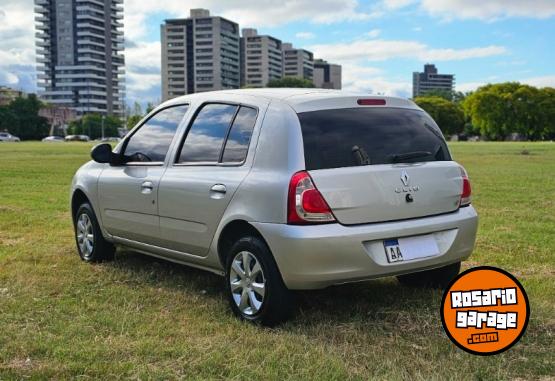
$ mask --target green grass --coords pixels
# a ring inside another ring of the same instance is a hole
[[[231,315],[223,294],[222,280],[215,275],[158,260],[128,251],[118,252],[115,262],[98,265],[88,265],[80,261],[76,253],[68,208],[69,184],[74,171],[88,159],[90,145],[77,143],[22,143],[0,145],[0,379],[42,378],[159,379],[193,378],[274,379],[531,379],[555,377],[553,350],[555,346],[555,143],[456,143],[451,145],[453,154],[469,171],[473,185],[474,203],[481,217],[476,252],[464,266],[485,265],[499,266],[515,274],[525,286],[531,302],[531,320],[526,334],[516,346],[501,355],[485,357],[472,356],[455,347],[443,332],[438,311],[441,299],[441,291],[418,290],[402,287],[392,278],[299,293],[299,311],[295,319],[276,329],[264,329],[240,322]]]

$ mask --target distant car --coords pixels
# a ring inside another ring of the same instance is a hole
[[[98,141],[105,142],[120,142],[122,139],[118,137],[104,137],[106,138],[97,139]]]
[[[90,140],[89,136],[85,135],[68,135],[65,137],[65,141],[82,141],[86,142],[90,141]]]
[[[4,132],[0,132],[0,142],[20,142],[20,138],[12,135],[10,133]]]
[[[395,275],[405,285],[446,287],[459,272],[462,261],[469,257],[474,247],[478,218],[471,202],[471,186],[465,169],[453,160],[440,129],[428,114],[411,101],[392,97],[377,97],[317,89],[251,89],[200,93],[172,99],[158,107],[114,148],[105,142],[92,149],[92,161],[81,167],[73,178],[71,204],[78,253],[84,261],[94,262],[113,259],[116,245],[131,247],[140,252],[215,272],[226,277],[226,296],[234,313],[246,320],[271,325],[286,319],[292,303],[291,290],[316,289],[338,284]]]
[[[64,138],[59,136],[49,136],[42,139],[43,142],[64,142]]]

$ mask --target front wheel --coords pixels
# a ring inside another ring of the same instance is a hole
[[[460,261],[446,266],[434,269],[408,274],[397,276],[400,283],[408,286],[419,287],[446,288],[450,283],[459,273],[461,264]]]
[[[104,239],[98,221],[92,208],[89,203],[82,203],[75,214],[75,236],[78,252],[82,260],[89,262],[100,262],[114,259],[115,248],[112,244]]]
[[[238,240],[232,247],[227,257],[226,266],[226,291],[230,305],[235,315],[245,320],[268,326],[273,326],[287,320],[292,311],[292,294],[284,284],[276,264],[269,249],[259,237],[245,237]]]

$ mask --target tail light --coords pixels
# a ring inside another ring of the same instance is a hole
[[[463,180],[462,187],[462,191],[460,200],[460,204],[459,204],[461,207],[470,205],[471,201],[471,186],[466,170],[462,167],[460,167],[461,172],[461,176]]]
[[[305,170],[294,174],[290,180],[288,196],[288,216],[287,220],[288,224],[308,224],[327,223],[336,221],[328,205],[321,194],[316,188],[309,174]]]

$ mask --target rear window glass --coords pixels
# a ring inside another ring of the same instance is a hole
[[[428,115],[419,110],[396,108],[348,108],[313,111],[298,114],[302,131],[304,146],[306,169],[310,170],[393,163],[403,163],[451,160],[445,141],[437,125]]]

